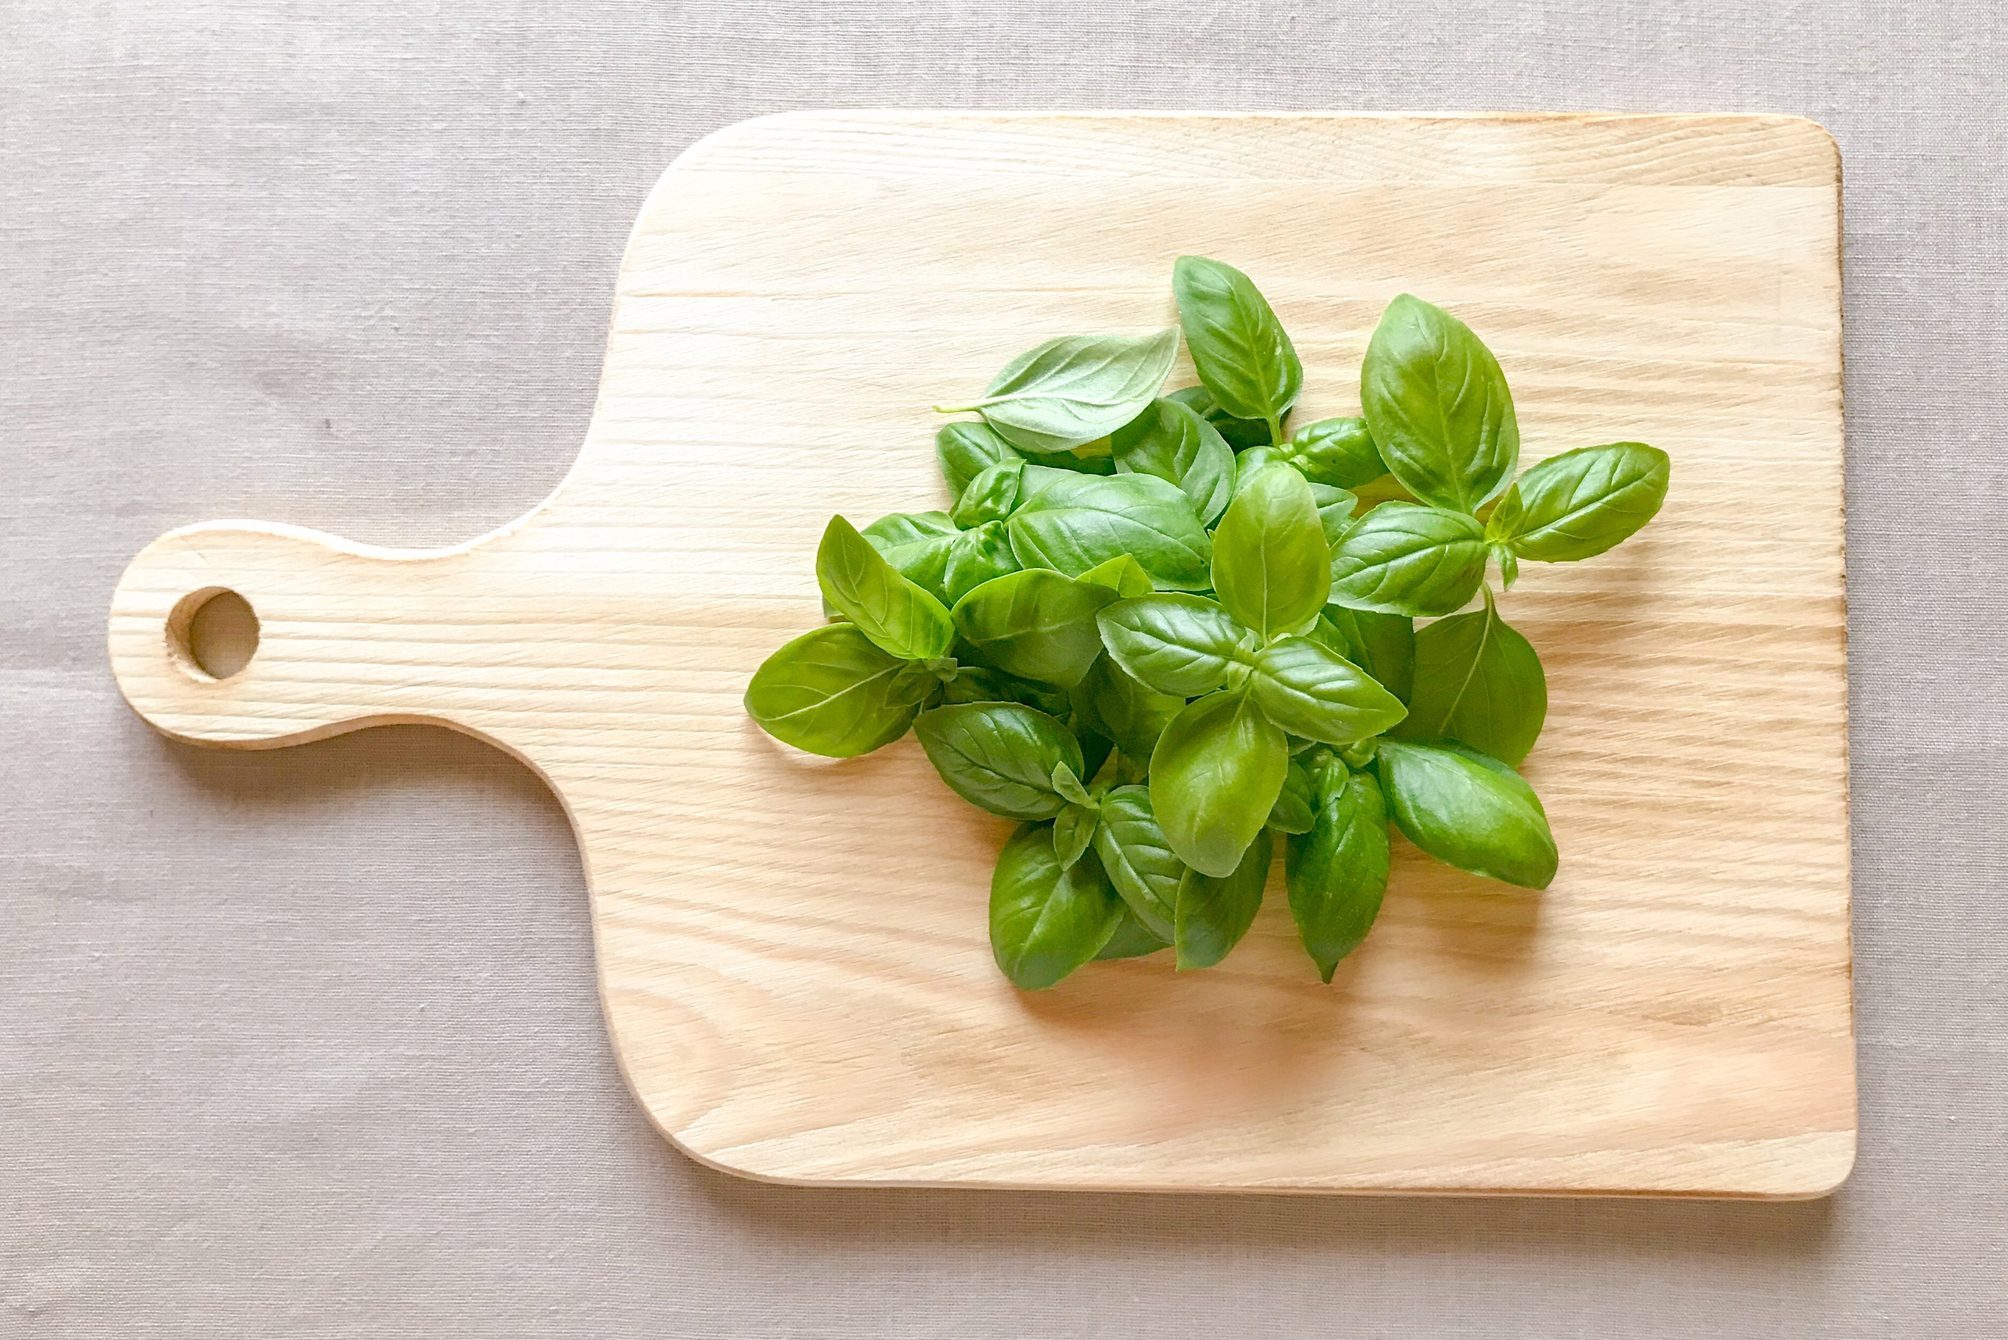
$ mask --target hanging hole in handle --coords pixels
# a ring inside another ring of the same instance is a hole
[[[190,677],[207,682],[225,681],[240,672],[255,655],[259,640],[259,621],[253,608],[239,593],[221,586],[198,589],[181,598],[171,611],[167,625],[167,641],[174,659]]]

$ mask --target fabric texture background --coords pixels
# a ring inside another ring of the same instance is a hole
[[[1545,0],[1496,5],[917,0],[909,3],[348,0],[0,0],[0,1008],[0,1336],[659,1337],[1256,1335],[1997,1337],[2008,1331],[2008,901],[2004,901],[2008,435],[2008,33],[1996,2]],[[582,877],[562,813],[527,771],[467,738],[400,727],[262,755],[173,747],[123,707],[104,664],[105,603],[124,561],[164,528],[231,515],[290,521],[386,545],[452,543],[517,516],[568,468],[590,410],[618,253],[647,188],[679,150],[718,125],[776,109],[849,105],[1320,109],[1596,109],[1797,112],[1825,122],[1845,154],[1856,948],[1862,1096],[1859,1170],[1831,1201],[1796,1204],[1148,1197],[798,1190],[740,1182],[680,1157],[651,1131],[619,1079],[598,1015]]]

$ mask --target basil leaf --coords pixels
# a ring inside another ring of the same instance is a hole
[[[962,532],[945,512],[930,511],[919,513],[896,513],[881,517],[863,529],[862,534],[901,574],[938,597],[944,593],[944,576],[950,555],[959,542]]]
[[[1150,576],[1132,556],[1125,554],[1109,560],[1082,574],[1078,580],[1098,584],[1112,589],[1122,598],[1133,598],[1149,594],[1154,590]]]
[[[948,612],[937,599],[898,571],[842,516],[832,517],[817,551],[816,568],[819,585],[830,606],[857,626],[873,643],[904,660],[922,660],[943,655],[953,643],[954,631]]]
[[[1152,808],[1175,854],[1196,870],[1219,878],[1231,874],[1268,818],[1284,780],[1290,752],[1282,731],[1241,693],[1217,693],[1190,703],[1167,727],[1152,755],[1150,773]]]
[[[1335,486],[1313,483],[1311,487],[1322,533],[1328,548],[1337,545],[1354,523],[1358,500],[1356,495],[1346,489]]]
[[[1232,449],[1214,428],[1188,407],[1167,399],[1154,400],[1135,420],[1114,432],[1110,441],[1117,472],[1149,474],[1178,486],[1188,497],[1199,519],[1210,524],[1227,506],[1235,480],[1235,459]]]
[[[1556,873],[1557,851],[1543,808],[1529,785],[1503,764],[1466,750],[1383,739],[1378,750],[1381,776],[1396,824],[1418,848],[1444,862],[1476,874],[1535,889],[1545,889]]]
[[[916,735],[941,778],[959,795],[982,809],[1013,819],[1046,819],[1058,814],[1067,802],[1054,790],[1051,780],[1055,767],[1063,763],[1078,777],[1084,765],[1078,741],[1056,718],[1021,704],[988,702],[939,707],[923,713],[913,722]]]
[[[1302,834],[1312,827],[1314,795],[1311,777],[1301,758],[1292,758],[1281,790],[1268,818],[1267,828],[1289,834]]]
[[[1148,475],[1129,474],[1110,477],[1069,476],[1067,484],[1039,487],[1006,522],[1011,543],[1022,567],[1049,567],[1076,577],[1124,553],[1133,556],[1159,588],[1200,589],[1208,585],[1211,543],[1185,495],[1174,485]]]
[[[1661,509],[1670,481],[1670,459],[1665,452],[1641,443],[1624,442],[1567,451],[1538,463],[1524,473],[1494,511],[1487,528],[1488,538],[1507,544],[1517,556],[1549,562],[1582,560],[1607,551],[1642,528]]]
[[[1020,569],[1004,522],[992,521],[959,533],[946,546],[942,577],[941,598],[952,606],[978,586]]]
[[[1214,535],[1212,578],[1219,602],[1228,614],[1265,640],[1280,634],[1299,632],[1312,625],[1326,601],[1331,585],[1331,550],[1325,541],[1310,484],[1295,469],[1275,463],[1260,470],[1237,494]]]
[[[1487,552],[1481,524],[1470,516],[1433,507],[1391,502],[1375,507],[1347,531],[1333,551],[1331,598],[1333,604],[1370,611],[1415,616],[1449,614],[1475,595],[1484,573]]]
[[[1109,941],[1096,956],[1097,961],[1118,960],[1145,956],[1169,947],[1168,941],[1154,934],[1139,920],[1131,909],[1125,907],[1122,917]]]
[[[960,421],[944,424],[936,433],[937,458],[952,499],[959,499],[971,481],[989,467],[1002,463],[1023,459],[1020,453],[985,423]]]
[[[1483,609],[1435,621],[1416,634],[1414,687],[1410,713],[1397,732],[1405,738],[1449,737],[1515,766],[1532,748],[1543,726],[1547,705],[1546,681],[1538,655],[1526,639],[1501,618],[1488,588]]]
[[[1504,487],[1518,461],[1519,431],[1509,389],[1496,358],[1463,322],[1427,302],[1404,294],[1390,302],[1369,342],[1362,368],[1362,400],[1366,422],[1390,471],[1418,500],[1468,514]]]
[[[944,414],[973,410],[1008,443],[1024,452],[1061,453],[1107,435],[1131,421],[1157,394],[1177,355],[1177,330],[1168,329],[1146,337],[1074,336],[1047,341],[1011,361],[990,385],[983,398],[970,405],[936,409]]]
[[[851,757],[870,752],[902,736],[914,719],[916,706],[896,697],[895,684],[906,663],[876,646],[854,624],[831,624],[815,629],[788,642],[771,654],[754,673],[743,696],[747,713],[772,737],[801,750],[829,757]]]
[[[1021,459],[990,465],[969,482],[951,512],[951,519],[958,527],[971,528],[992,521],[1001,521],[1008,516],[1018,501],[1024,464]]]
[[[1128,674],[1107,655],[1093,662],[1074,694],[1075,709],[1094,730],[1108,738],[1127,755],[1140,760],[1148,759],[1165,727],[1184,705],[1183,698],[1159,693]]]
[[[1051,834],[1056,860],[1063,869],[1072,867],[1088,849],[1095,833],[1098,817],[1094,810],[1070,802],[1055,818]]]
[[[1405,616],[1352,609],[1328,604],[1320,623],[1328,623],[1339,641],[1336,646],[1328,639],[1327,644],[1358,666],[1402,701],[1408,702],[1412,691],[1415,639],[1413,620]]]
[[[1272,839],[1265,830],[1256,834],[1233,869],[1223,877],[1211,877],[1197,870],[1188,870],[1180,882],[1176,906],[1175,929],[1176,966],[1180,970],[1204,968],[1218,964],[1248,931],[1260,906],[1273,855]]]
[[[1321,420],[1297,428],[1286,445],[1284,459],[1313,483],[1350,489],[1389,473],[1363,417],[1340,417]]]
[[[1078,683],[1102,649],[1096,614],[1117,599],[1116,592],[1100,584],[1076,580],[1049,570],[1033,569],[1011,573],[980,584],[956,603],[952,624],[983,661],[1015,676],[1068,687]]]
[[[1238,418],[1223,410],[1210,391],[1202,386],[1182,388],[1168,394],[1165,398],[1175,401],[1191,409],[1214,428],[1237,453],[1272,442],[1269,426],[1263,420]]]
[[[1188,868],[1174,854],[1152,810],[1149,789],[1142,785],[1128,785],[1111,790],[1101,804],[1101,823],[1094,835],[1094,847],[1113,886],[1136,917],[1153,934],[1167,942],[1172,940],[1178,884]]]
[[[1265,298],[1247,276],[1233,267],[1199,256],[1183,256],[1175,264],[1173,286],[1188,350],[1200,379],[1222,409],[1238,418],[1263,420],[1269,424],[1272,437],[1280,435],[1280,421],[1295,402],[1302,386],[1302,367],[1292,343]]]
[[[1257,654],[1248,689],[1263,714],[1280,728],[1298,737],[1341,746],[1385,732],[1407,714],[1400,700],[1356,666],[1311,638],[1296,636],[1276,640]]]
[[[993,874],[989,906],[990,937],[996,965],[1014,985],[1029,990],[1050,987],[1092,959],[1107,945],[1121,922],[1123,906],[1091,855],[1064,869],[1056,859],[1050,831],[1040,824],[1021,827],[1004,845]]]
[[[1182,698],[1213,692],[1226,684],[1243,649],[1246,633],[1216,602],[1185,593],[1162,593],[1117,602],[1104,609],[1097,620],[1103,645],[1118,666],[1150,689]]]
[[[944,701],[951,704],[986,702],[1013,702],[1030,706],[1057,718],[1070,710],[1069,696],[1065,690],[1012,676],[989,667],[970,665],[958,666],[954,677],[944,687]]]
[[[1286,844],[1285,865],[1290,907],[1304,947],[1318,967],[1322,980],[1330,983],[1337,964],[1363,941],[1380,911],[1391,868],[1387,808],[1380,787],[1371,775],[1340,768],[1331,774],[1317,796],[1313,821],[1307,834]]]
[[[1502,590],[1510,591],[1518,576],[1518,556],[1508,545],[1495,543],[1489,546],[1493,558],[1498,562],[1500,569]]]

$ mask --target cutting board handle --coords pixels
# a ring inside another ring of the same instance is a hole
[[[369,725],[418,720],[456,726],[442,701],[466,683],[469,661],[493,663],[495,650],[479,637],[451,637],[456,590],[471,546],[440,550],[396,550],[360,545],[304,528],[257,522],[214,522],[170,531],[142,550],[129,565],[113,596],[109,634],[111,663],[122,694],[144,719],[175,739],[223,747],[262,748],[301,743]],[[242,597],[256,618],[256,644],[247,662],[220,677],[205,668],[193,633],[200,608],[225,591]]]

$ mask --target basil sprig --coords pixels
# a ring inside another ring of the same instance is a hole
[[[1422,853],[1482,877],[1539,890],[1556,876],[1558,849],[1543,805],[1521,772],[1550,710],[1540,656],[1500,610],[1522,562],[1570,562],[1601,555],[1641,529],[1663,506],[1671,473],[1667,454],[1634,441],[1560,451],[1519,474],[1520,430],[1500,361],[1458,317],[1406,294],[1387,305],[1361,368],[1361,413],[1286,425],[1304,392],[1303,366],[1274,309],[1245,273],[1213,260],[1185,256],[1173,271],[1181,328],[1201,385],[1164,391],[1180,333],[1054,339],[1016,358],[935,437],[946,508],[887,515],[860,530],[833,518],[815,555],[826,624],[782,645],[751,676],[746,710],[774,739],[811,753],[850,758],[913,733],[943,782],[971,804],[1019,824],[1001,850],[990,890],[990,936],[997,967],[1020,989],[1047,988],[1090,962],[1171,954],[1179,970],[1218,964],[1252,927],[1280,845],[1290,916],[1321,979],[1365,941],[1388,891],[1394,831]]]

